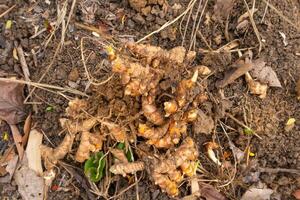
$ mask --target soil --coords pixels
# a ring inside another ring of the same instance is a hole
[[[204,64],[211,68],[215,73],[205,81],[209,95],[217,100],[213,103],[203,104],[202,109],[215,118],[216,126],[212,135],[189,133],[197,142],[200,153],[200,162],[207,172],[203,178],[207,180],[218,179],[224,182],[229,177],[220,172],[206,157],[204,144],[213,139],[219,141],[225,151],[230,151],[227,138],[218,122],[219,119],[228,126],[227,130],[229,137],[237,147],[243,150],[250,144],[251,150],[255,155],[251,157],[249,166],[242,164],[231,186],[217,188],[229,199],[239,199],[248,188],[262,183],[275,191],[273,199],[294,199],[292,192],[300,188],[300,176],[296,174],[284,172],[271,173],[261,172],[258,180],[248,182],[243,179],[260,168],[275,168],[300,169],[300,116],[299,112],[300,106],[295,89],[296,82],[300,79],[300,33],[269,7],[263,20],[266,4],[262,1],[256,1],[257,12],[253,16],[262,40],[262,51],[258,53],[258,44],[256,36],[251,26],[244,32],[236,32],[237,19],[247,11],[243,1],[236,1],[228,17],[228,28],[229,40],[239,39],[241,48],[253,47],[254,58],[262,58],[276,72],[283,88],[269,88],[266,99],[250,94],[244,78],[240,78],[219,92],[215,85],[216,81],[223,79],[225,70],[239,57],[236,52],[227,55],[223,53],[211,55],[198,52],[194,65]],[[45,24],[56,21],[56,2],[50,0],[50,5],[45,1],[3,1],[0,5],[0,14],[16,3],[15,8],[9,13],[0,18],[0,72],[22,78],[23,74],[19,61],[13,58],[13,47],[19,43],[23,48],[29,68],[31,81],[36,82],[45,74],[42,83],[63,87],[68,87],[82,91],[89,95],[90,113],[103,117],[110,116],[125,124],[133,120],[141,107],[133,97],[124,96],[119,78],[115,76],[101,86],[90,86],[81,57],[80,42],[81,37],[92,37],[91,32],[78,27],[75,22],[83,24],[87,22],[101,30],[104,37],[116,37],[114,45],[120,47],[127,41],[136,41],[160,27],[166,22],[173,19],[185,10],[189,2],[188,0],[169,0],[168,4],[173,8],[164,13],[161,6],[155,4],[150,12],[142,13],[131,8],[127,0],[93,1],[97,9],[92,16],[83,12],[82,2],[77,2],[73,16],[65,36],[65,44],[54,58],[55,52],[61,37],[60,29],[54,34],[47,47],[43,45],[55,27]],[[59,94],[36,88],[31,99],[34,124],[36,128],[44,132],[48,139],[43,142],[48,145],[50,140],[56,147],[65,135],[57,120],[66,116],[65,111],[69,97],[75,97],[74,94],[67,93]],[[93,40],[84,40],[84,46],[87,69],[94,81],[101,82],[107,80],[112,74],[109,63],[105,58],[103,46],[95,36]],[[64,167],[59,166],[60,172],[52,185],[61,185],[59,190],[51,188],[48,194],[48,199],[87,199],[94,195],[87,193],[82,180],[72,177]],[[202,22],[199,29],[205,39],[214,50],[230,42],[225,39],[226,19],[211,21],[208,25]],[[182,44],[180,20],[163,31],[150,37],[145,42],[168,49]],[[140,199],[171,199],[149,180],[146,173],[141,173],[142,178],[138,185]],[[300,26],[300,2],[296,0],[289,1],[270,1],[274,6],[296,25]],[[1,196],[22,199],[13,180],[11,184],[0,184]],[[254,130],[261,138],[244,135],[242,126],[223,114],[225,109],[238,120]],[[117,193],[129,185],[130,180],[119,177],[120,180],[112,185],[109,191],[111,195]],[[114,199],[136,199],[136,187],[132,187]],[[209,1],[202,19],[204,21],[213,16],[215,1]],[[82,165],[74,163],[70,154],[63,161],[75,166],[76,174],[82,174]],[[193,50],[208,49],[206,45],[198,34]],[[289,131],[284,130],[288,118],[296,118],[295,127]],[[187,28],[187,36],[183,44],[189,48],[192,25]],[[181,189],[181,197],[189,195],[188,184],[184,183]],[[6,123],[0,123],[0,132],[11,132]],[[10,145],[6,142],[0,141],[0,154]],[[37,27],[41,29],[46,27],[46,31],[33,38]],[[11,30],[5,29],[6,20],[13,20]],[[280,32],[286,35],[288,46],[284,45]],[[182,32],[186,23],[186,17],[183,21]],[[221,41],[214,39],[221,34]],[[250,9],[253,4],[248,0]],[[174,9],[178,4],[182,8]],[[178,76],[187,76],[185,72]],[[226,98],[220,98],[220,93]],[[218,186],[213,181],[211,185]],[[69,1],[68,9],[72,6]]]

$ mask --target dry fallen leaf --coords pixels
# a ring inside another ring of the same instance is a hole
[[[229,70],[225,73],[225,76],[223,80],[217,81],[216,86],[219,88],[223,88],[228,85],[232,83],[237,79],[249,71],[253,69],[253,64],[251,63],[247,63],[241,60],[240,60],[233,65],[236,67]]]
[[[270,67],[266,66],[266,63],[261,59],[256,59],[258,60],[253,60],[253,68],[250,72],[252,76],[260,81],[260,82],[265,83],[272,87],[282,87],[277,75],[274,70]]]
[[[200,185],[201,190],[200,188],[200,192],[202,198],[203,197],[207,200],[224,200],[226,199],[225,196],[224,196],[212,186],[208,184],[202,183]]]
[[[234,0],[217,0],[214,6],[214,17],[215,17],[220,21],[226,20],[227,17],[230,13],[234,5]]]
[[[23,87],[25,87],[21,84],[3,81],[0,81],[0,86],[1,84],[0,91],[0,119],[5,120],[7,123],[12,124],[16,124],[24,120],[25,114],[24,109],[23,98],[24,100],[23,91]]]
[[[290,131],[294,128],[296,120],[295,118],[289,118],[286,123],[285,125],[285,129],[284,127],[285,131],[289,132]]]
[[[44,192],[44,181],[43,177],[38,176],[36,172],[28,167],[28,161],[25,155],[21,164],[21,165],[15,172],[14,178],[16,183],[18,186],[18,190],[24,200],[43,200]]]
[[[297,190],[293,192],[293,196],[298,200],[300,200],[300,189],[297,189]]]
[[[42,141],[43,135],[39,132],[36,130],[34,129],[30,131],[27,148],[26,149],[26,155],[28,159],[28,167],[33,170],[39,175],[41,176],[43,173],[41,158],[41,151],[40,147],[42,143]]]
[[[296,87],[296,91],[298,100],[300,100],[300,78],[297,82]]]
[[[270,197],[271,195],[274,191],[271,189],[266,188],[262,189],[256,188],[251,188],[247,190],[242,197],[241,200],[270,200]]]

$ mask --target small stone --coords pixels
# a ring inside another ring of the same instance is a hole
[[[77,68],[73,68],[68,76],[68,80],[75,82],[76,82],[79,77],[79,73]]]
[[[67,76],[67,72],[62,68],[64,67],[59,67],[57,68],[55,74],[56,72],[56,78],[60,80],[66,79],[68,75]]]
[[[135,27],[135,22],[133,20],[129,19],[127,22],[128,27],[133,28]]]
[[[147,6],[147,7],[141,9],[141,13],[145,16],[148,16],[146,15],[150,14],[151,10],[151,6]]]
[[[70,81],[68,81],[68,86],[74,89],[77,89],[79,86],[76,82]]]
[[[141,24],[145,24],[145,20],[140,14],[137,14],[132,18],[136,23]]]
[[[150,14],[148,16],[147,14],[146,21],[154,21],[155,19],[154,15]]]
[[[21,39],[21,46],[26,49],[30,48],[29,47],[29,42],[28,38],[23,38],[25,39]]]

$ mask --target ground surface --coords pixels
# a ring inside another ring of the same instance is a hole
[[[233,104],[229,111],[236,118],[257,132],[263,139],[242,135],[243,128],[230,118],[225,117],[221,120],[230,127],[228,134],[237,147],[244,150],[249,141],[255,156],[250,159],[258,166],[264,168],[277,168],[300,169],[300,125],[299,102],[296,97],[295,85],[300,76],[300,33],[269,8],[262,22],[266,4],[261,1],[256,2],[257,11],[254,18],[263,42],[262,52],[258,54],[258,42],[251,26],[244,34],[236,33],[235,29],[238,17],[247,11],[243,1],[236,0],[228,19],[228,31],[230,40],[239,39],[241,43],[240,48],[253,47],[254,57],[263,58],[266,62],[277,74],[282,85],[281,89],[272,88],[268,90],[267,98],[263,99],[249,93],[244,78],[240,78],[223,90],[224,96]],[[76,4],[75,11],[65,38],[65,45],[59,53],[43,79],[43,83],[64,87],[69,87],[84,91],[89,95],[94,94],[91,104],[96,106],[91,110],[103,116],[108,116],[111,108],[114,114],[124,118],[140,106],[131,104],[131,98],[122,98],[122,86],[113,78],[104,85],[95,87],[87,87],[88,82],[82,62],[80,52],[80,38],[91,36],[91,32],[82,29],[75,26],[75,22],[83,23],[82,8]],[[34,26],[45,27],[45,21],[55,21],[56,13],[56,6],[54,1],[49,5],[42,1],[34,3],[28,3],[16,1],[6,1],[0,3],[0,14],[14,4],[18,5],[10,13],[0,18],[1,25],[0,44],[0,50],[1,56],[10,44],[20,43],[24,49],[31,76],[31,81],[37,82],[51,63],[57,46],[60,40],[60,30],[55,34],[46,48],[41,47],[41,43],[47,38],[48,30],[34,38]],[[126,1],[98,1],[93,25],[102,27],[106,35],[119,37],[118,41],[137,40],[157,29],[166,22],[173,19],[184,11],[189,1],[169,1],[170,6],[181,4],[180,9],[161,16],[154,14],[141,15],[131,8]],[[52,143],[58,145],[62,137],[58,119],[63,116],[68,101],[60,95],[37,89],[31,100],[34,104],[33,118],[37,128],[43,131]],[[259,182],[264,183],[283,199],[293,199],[292,192],[300,187],[300,175],[278,172],[276,173],[260,173]],[[92,75],[100,82],[107,79],[111,74],[108,63],[102,63],[102,48],[97,42],[90,40],[85,42],[86,56],[90,55],[87,65]],[[87,198],[81,183],[73,179],[70,184],[65,183],[71,176],[61,167],[62,171],[54,182],[67,185],[60,191],[49,191],[49,199],[68,199],[76,199]],[[215,49],[227,44],[224,34],[226,20],[222,22],[213,22],[206,25],[202,22],[199,29],[208,43]],[[174,47],[181,44],[182,38],[179,32],[179,21],[172,25],[169,33],[155,34],[144,42],[167,48]],[[215,86],[216,81],[223,78],[223,73],[227,66],[225,61],[218,62],[216,58],[206,59],[204,54],[198,53],[196,63],[207,65],[216,72],[208,81],[208,91],[213,95],[219,94]],[[198,143],[201,154],[201,161],[213,180],[213,173],[218,171],[211,165],[203,152],[203,144],[215,137],[223,144],[225,149],[229,147],[221,128],[217,126],[214,135],[193,135]],[[239,199],[245,190],[257,181],[250,183],[244,183],[243,179],[251,170],[245,168],[244,172],[240,171],[230,187],[218,188],[230,199]],[[274,0],[270,2],[277,8],[289,19],[300,27],[300,2],[295,0],[285,1]],[[145,177],[139,183],[139,199],[168,199],[167,195],[163,193]],[[8,55],[0,58],[0,70],[10,74],[15,74],[19,77],[23,76],[19,62],[12,57],[12,49],[8,49]],[[11,185],[2,185],[0,191],[6,196],[20,197],[16,190],[16,186],[13,182]],[[136,199],[136,191],[134,186],[115,199]],[[203,21],[213,14],[214,1],[209,1],[203,17]],[[292,117],[296,119],[296,125],[289,133],[284,129],[286,121]],[[197,41],[194,49],[207,48],[201,37],[197,37]],[[8,19],[13,20],[12,29],[8,34],[5,30],[5,23]],[[279,30],[287,36],[288,45],[284,46]],[[189,27],[185,41],[187,47],[190,43],[190,35],[191,27]],[[215,38],[219,35],[223,36],[221,42],[216,45]],[[1,124],[1,131],[8,131],[8,127]],[[32,48],[36,53],[37,64],[32,55]],[[237,59],[237,53],[232,53],[232,60]],[[171,29],[177,29],[176,34],[170,34]],[[118,188],[128,184],[120,182]],[[52,111],[47,111],[47,107],[53,107]],[[189,193],[182,189],[182,195]],[[111,187],[111,193],[116,192]],[[254,166],[252,172],[257,171]],[[68,156],[65,161],[70,161]],[[218,111],[214,110],[215,116]],[[77,165],[79,171],[81,166]],[[165,34],[171,37],[166,38]]]

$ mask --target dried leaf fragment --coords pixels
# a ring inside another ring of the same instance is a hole
[[[297,82],[296,87],[297,99],[300,100],[300,78]]]
[[[20,168],[18,168],[15,172],[14,178],[18,186],[18,190],[24,200],[42,200],[44,199],[43,194],[44,196],[44,181],[43,177],[37,175],[37,173],[33,170],[28,167],[28,161],[25,155],[24,158]]]
[[[26,149],[26,154],[28,161],[28,167],[33,170],[39,175],[41,176],[43,173],[41,158],[41,153],[40,146],[42,143],[43,135],[39,132],[36,130],[34,129],[30,131],[27,148]]]
[[[251,73],[252,76],[257,79],[261,82],[267,84],[271,87],[277,87],[281,88],[282,87],[280,82],[274,70],[270,67],[266,66],[266,63],[261,59],[256,59],[258,60],[254,60],[253,63],[254,66],[250,73]]]
[[[243,61],[239,61],[236,63],[237,67],[236,69],[232,69],[226,72],[224,79],[217,82],[216,85],[219,88],[223,88],[228,85],[232,83],[237,79],[249,71],[253,68],[253,64],[251,63],[247,63]]]
[[[12,124],[16,124],[24,120],[26,113],[24,112],[24,108],[23,99],[24,101],[23,90],[24,86],[22,84],[10,82],[8,81],[0,81],[0,86],[1,84],[0,91],[0,119],[5,120],[7,123]]]
[[[274,191],[271,189],[266,188],[262,189],[256,188],[251,188],[247,190],[243,195],[241,199],[242,200],[254,200],[252,199],[259,200],[269,200],[272,193],[273,195]]]
[[[250,92],[251,94],[260,95],[258,96],[262,99],[266,97],[267,93],[268,86],[265,84],[263,84],[257,81],[254,81],[248,72],[245,74],[245,78],[247,83],[249,87]]]

